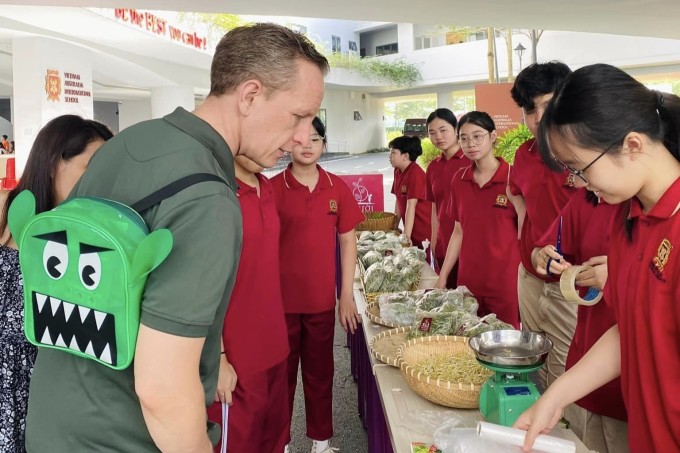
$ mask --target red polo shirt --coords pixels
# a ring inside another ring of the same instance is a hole
[[[281,282],[285,313],[318,313],[335,309],[336,303],[336,247],[337,235],[349,232],[364,220],[364,215],[346,184],[341,179],[317,166],[319,173],[319,179],[313,191],[295,179],[289,167],[272,178],[279,216],[281,220],[280,256],[281,270]]]
[[[518,148],[509,182],[510,191],[512,195],[523,195],[526,205],[526,214],[523,225],[520,243],[522,262],[526,270],[538,278],[548,281],[557,281],[557,279],[539,275],[534,269],[531,260],[531,254],[537,242],[550,227],[558,214],[575,192],[579,191],[574,185],[573,176],[566,170],[561,173],[555,172],[548,168],[542,160],[534,138],[524,143]]]
[[[427,190],[426,177],[425,173],[417,163],[411,162],[403,172],[398,169],[394,169],[394,179],[391,192],[395,195],[402,219],[405,219],[407,200],[412,199],[417,199],[415,217],[411,237],[412,244],[422,247],[421,244],[425,239],[431,240],[431,211],[432,207],[431,202],[427,201]]]
[[[239,377],[267,369],[283,361],[289,353],[287,334],[280,283],[279,258],[279,236],[280,228],[272,184],[265,176],[258,175],[260,186],[260,197],[258,197],[256,189],[238,180],[238,193],[243,219],[243,245],[235,284],[226,314],[223,332],[223,340],[227,357]],[[253,333],[257,333],[257,341],[243,341],[253,337]]]
[[[426,195],[427,200],[434,203],[436,207],[439,226],[438,230],[436,247],[434,251],[434,257],[441,261],[445,258],[447,248],[454,226],[454,220],[449,210],[451,185],[453,177],[458,170],[473,163],[464,155],[463,151],[459,149],[451,158],[447,159],[445,155],[443,154],[428,165],[426,175],[427,190]]]
[[[595,256],[607,255],[609,246],[609,226],[618,207],[602,202],[596,206],[587,200],[585,193],[572,197],[548,231],[537,243],[537,247],[556,244],[559,219],[562,218],[562,248],[565,259],[573,264],[580,264]],[[603,299],[598,304],[591,306],[579,306],[576,328],[567,358],[566,369],[569,369],[582,358],[599,339],[608,330],[616,323],[613,312]],[[616,379],[576,402],[578,405],[592,412],[625,421],[627,417],[622,395],[620,379]]]
[[[520,261],[519,244],[517,240],[517,213],[505,193],[510,167],[504,160],[498,159],[500,165],[491,179],[481,188],[473,179],[474,165],[460,170],[455,176],[452,184],[451,209],[453,216],[462,225],[463,237],[459,258],[458,284],[467,286],[480,302],[480,314],[495,312],[500,320],[519,326],[517,287],[517,267]]]
[[[646,215],[636,197],[621,205],[616,214],[611,235],[608,263],[608,281],[605,288],[606,296],[614,310],[621,337],[621,377],[624,400],[628,411],[629,433],[629,445],[632,453],[651,452],[680,452],[680,353],[680,237],[680,214],[676,213],[680,200],[680,177],[671,186]],[[623,224],[628,214],[633,221],[632,240],[628,240]]]

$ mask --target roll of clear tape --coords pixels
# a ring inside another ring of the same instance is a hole
[[[518,447],[522,447],[524,443],[526,432],[522,430],[480,421],[477,426],[477,434],[480,439],[484,439],[495,442],[502,445],[509,445]],[[576,446],[574,442],[568,440],[542,434],[537,436],[532,449],[533,452],[550,453],[576,453]]]
[[[565,299],[569,301],[580,305],[591,306],[596,304],[602,299],[603,293],[595,288],[589,288],[586,294],[582,298],[581,296],[576,288],[575,282],[579,273],[591,269],[591,266],[571,266],[562,273],[560,280],[560,289]]]

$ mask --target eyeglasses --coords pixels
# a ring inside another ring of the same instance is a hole
[[[486,136],[490,134],[488,132],[484,133],[473,134],[469,137],[460,137],[459,142],[461,145],[466,147],[470,145],[479,145],[483,143]]]
[[[305,149],[310,149],[315,145],[322,143],[325,138],[325,137],[318,134],[312,134],[310,137],[310,142],[308,146],[302,148]]]
[[[589,182],[583,175],[589,168],[603,156],[607,153],[603,152],[588,164],[584,168],[580,170],[574,168],[564,163],[557,159],[557,157],[553,156],[553,159],[566,170],[578,178],[587,185]]]

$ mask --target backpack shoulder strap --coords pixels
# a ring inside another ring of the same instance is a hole
[[[196,173],[181,178],[163,187],[130,206],[133,209],[139,213],[143,212],[164,200],[195,184],[208,181],[221,182],[228,186],[226,181],[219,176],[209,173]]]

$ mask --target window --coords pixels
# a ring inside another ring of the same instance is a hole
[[[431,37],[427,37],[422,36],[414,38],[415,42],[415,47],[414,45],[415,50],[425,49],[431,47]]]
[[[378,46],[376,46],[376,55],[386,55],[398,53],[398,44],[396,43],[391,43],[393,44],[389,44]]]
[[[307,27],[302,25],[296,24],[291,24],[290,27],[290,29],[296,32],[298,32],[305,35],[307,34]]]
[[[351,51],[357,51],[357,43],[354,41],[349,41],[348,43],[350,52]]]
[[[333,53],[337,53],[341,52],[341,38],[338,36],[333,35],[332,38],[332,51]]]

